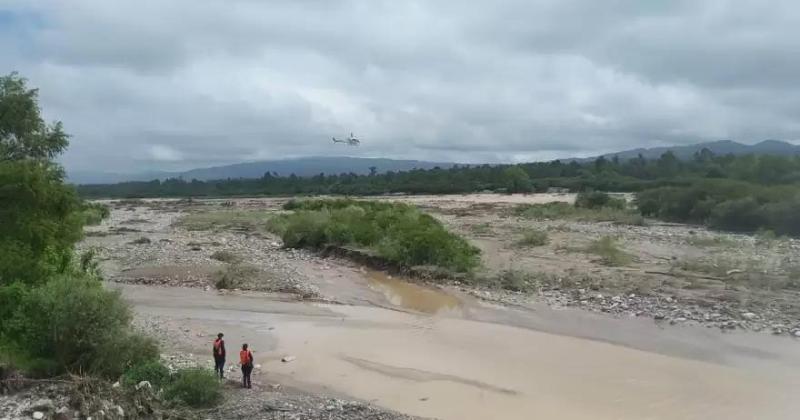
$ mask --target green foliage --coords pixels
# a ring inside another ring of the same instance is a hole
[[[294,247],[320,248],[329,245],[348,245],[371,249],[386,260],[404,266],[432,265],[460,272],[469,271],[478,265],[478,250],[462,238],[447,231],[442,224],[432,217],[422,213],[414,207],[403,204],[382,202],[346,200],[307,200],[287,203],[287,208],[298,209],[295,213],[281,216],[282,221],[271,223],[277,234],[281,235],[285,246]]]
[[[18,287],[12,286],[0,295],[16,295],[19,300],[4,325],[2,331],[5,342],[24,359],[31,361],[31,366],[39,363],[48,369],[44,372],[35,372],[41,374],[55,374],[66,371],[91,373],[112,378],[121,374],[128,366],[159,357],[155,343],[130,331],[131,311],[121,299],[119,293],[104,289],[98,279],[78,274],[60,276],[39,287],[20,292]]]
[[[175,374],[173,379],[166,387],[164,391],[164,397],[165,399],[197,408],[211,407],[219,403],[222,398],[222,391],[220,382],[214,373],[209,370],[200,368],[181,369]]]
[[[592,209],[609,208],[620,210],[624,209],[626,206],[625,200],[611,197],[610,195],[604,192],[592,191],[594,192],[582,192],[577,195],[575,202],[575,207],[580,208]]]
[[[7,76],[0,77],[0,162],[7,161],[32,160],[48,161],[60,154],[68,144],[67,135],[63,132],[61,122],[56,122],[48,126],[41,117],[38,102],[38,89],[28,89],[25,79],[20,77],[15,72]]]
[[[73,245],[81,236],[82,220],[80,212],[80,202],[71,187],[64,185],[60,169],[48,164],[27,160],[17,161],[0,161],[0,227],[0,285],[18,280],[32,284],[41,284],[50,276],[64,270],[71,259]]]
[[[82,206],[83,224],[86,225],[97,225],[110,216],[110,209],[107,205],[100,203],[84,202]]]
[[[586,247],[585,252],[594,254],[600,257],[600,262],[605,265],[610,266],[624,266],[629,264],[633,261],[633,257],[629,254],[620,249],[615,239],[609,236],[605,236],[597,240],[593,241]]]
[[[704,224],[716,229],[751,232],[761,229],[769,229],[776,233],[796,236],[800,235],[800,214],[797,210],[800,206],[800,190],[792,186],[763,186],[739,181],[723,180],[705,180],[686,187],[665,187],[644,191],[638,194],[637,201],[642,214],[671,221]]]
[[[505,188],[508,193],[522,193],[531,191],[531,181],[529,176],[521,166],[510,166],[504,171],[505,183]]]
[[[155,360],[151,360],[140,364],[135,365],[126,370],[122,377],[121,383],[132,388],[142,381],[148,381],[156,389],[161,389],[169,383],[170,379],[170,370],[159,361]]]
[[[522,237],[517,243],[518,245],[523,246],[529,246],[533,247],[542,246],[546,245],[549,241],[548,235],[546,231],[535,229],[528,229],[523,232]]]

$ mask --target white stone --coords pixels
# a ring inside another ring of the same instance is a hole
[[[40,420],[44,419],[44,413],[39,411],[37,411],[32,414],[32,418],[36,420]]]
[[[142,381],[138,383],[136,387],[136,390],[141,390],[139,389],[146,388],[151,389],[152,387],[151,383],[148,381]]]
[[[755,314],[751,312],[747,312],[742,314],[742,317],[748,320],[752,320],[752,319],[756,318],[756,314]]]
[[[296,358],[295,356],[294,356],[285,356],[282,358],[282,362],[287,363],[291,362],[297,359]]]

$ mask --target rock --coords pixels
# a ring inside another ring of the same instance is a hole
[[[254,364],[254,368],[259,370],[263,367],[262,366],[261,364],[256,364],[255,366]]]
[[[281,384],[270,384],[269,387],[270,390],[275,391],[279,390],[281,388]]]
[[[284,356],[281,360],[283,361],[281,362],[287,363],[291,362],[297,359],[296,358],[295,356]]]
[[[36,411],[32,414],[32,418],[36,420],[40,420],[44,419],[44,413],[40,411]]]
[[[52,400],[45,398],[34,401],[30,406],[31,410],[47,412],[52,411],[56,408]]]
[[[737,269],[732,269],[727,271],[726,270],[726,275],[729,276],[736,274],[743,273],[744,271],[745,270]]]
[[[795,337],[800,338],[800,330],[796,330],[791,334]]]
[[[112,388],[116,389],[121,387],[121,383],[118,381],[116,381],[112,386]]]
[[[152,386],[150,382],[148,381],[141,381],[135,386],[136,390],[139,390],[143,388],[152,389]]]
[[[654,315],[654,319],[657,320],[663,320],[665,319],[665,315],[660,313],[658,313]]]
[[[117,414],[120,418],[124,418],[125,417],[125,413],[123,408],[121,406],[117,405],[115,408]]]
[[[757,317],[755,313],[750,312],[746,312],[742,314],[742,317],[748,320],[751,320],[756,318]]]

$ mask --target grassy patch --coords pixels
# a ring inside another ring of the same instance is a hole
[[[691,245],[698,247],[731,247],[736,245],[736,241],[726,237],[720,236],[692,236],[688,238],[687,242]]]
[[[431,216],[421,212],[415,207],[400,203],[346,200],[314,200],[290,201],[285,207],[296,212],[279,216],[269,223],[269,227],[282,237],[285,246],[295,248],[320,248],[328,245],[351,246],[368,249],[390,262],[406,267],[421,266],[434,266],[458,272],[469,272],[479,264],[479,250],[460,237],[446,230],[442,224]]]
[[[549,243],[549,240],[547,232],[543,230],[533,229],[528,229],[522,232],[522,238],[515,243],[519,246],[526,247],[534,247],[543,246]]]
[[[220,250],[213,253],[210,257],[215,260],[232,264],[238,263],[242,261],[242,257],[237,254],[229,251],[224,250]]]
[[[609,236],[605,236],[597,240],[593,241],[585,248],[585,252],[596,255],[600,257],[600,261],[603,265],[612,266],[624,266],[629,264],[633,261],[633,257],[629,254],[620,249],[615,239]]]
[[[598,222],[613,222],[618,224],[633,225],[641,226],[645,224],[644,218],[639,214],[631,210],[609,207],[591,208],[579,207],[561,202],[552,202],[541,204],[523,204],[515,207],[514,212],[517,216],[528,219],[547,220],[557,220],[562,219],[579,221]]]
[[[267,222],[271,217],[273,213],[265,211],[215,211],[211,212],[201,212],[188,214],[180,218],[175,224],[188,230],[196,231],[211,230],[238,229],[255,231],[260,230],[266,230]]]

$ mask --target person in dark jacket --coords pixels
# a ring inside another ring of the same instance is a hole
[[[213,349],[212,351],[215,363],[215,372],[218,373],[220,379],[224,379],[224,368],[226,356],[225,344],[223,338],[223,333],[219,333],[216,339],[213,344]]]
[[[248,348],[248,344],[243,344],[240,353],[240,362],[243,375],[242,384],[243,388],[252,388],[251,379],[251,375],[254,365],[254,361],[252,352]]]

